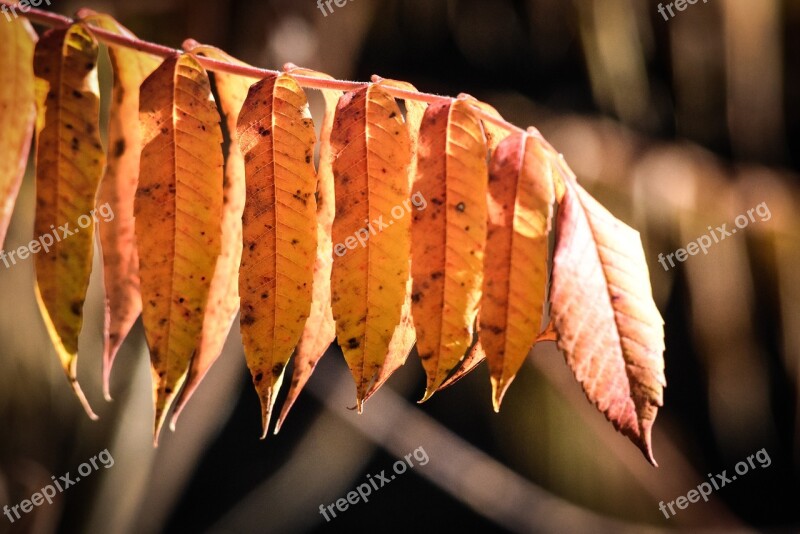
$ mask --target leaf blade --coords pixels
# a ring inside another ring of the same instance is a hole
[[[245,175],[244,158],[239,147],[236,131],[239,113],[245,101],[250,85],[256,80],[215,71],[214,76],[220,104],[230,135],[223,186],[223,199],[221,249],[209,291],[208,304],[203,323],[200,345],[191,362],[184,386],[176,400],[170,428],[174,431],[178,418],[200,384],[219,357],[232,326],[239,307],[238,277],[242,251],[242,217],[245,201]],[[193,55],[202,55],[236,64],[246,65],[217,48],[187,40],[182,48]]]
[[[136,236],[139,254],[144,328],[150,350],[155,405],[154,438],[156,442],[168,412],[186,378],[191,361],[199,346],[212,278],[221,249],[222,187],[223,178],[220,121],[206,72],[192,56],[185,54],[167,59],[142,83],[140,99],[140,116],[143,144],[140,179],[135,198]]]
[[[396,330],[402,319],[402,310],[408,290],[410,238],[410,221],[407,216],[384,222],[391,211],[409,197],[408,175],[411,156],[409,135],[396,102],[382,88],[373,84],[343,96],[338,104],[332,140],[335,157],[333,168],[336,179],[336,213],[333,224],[334,258],[332,273],[332,304],[338,340],[356,385],[357,405],[360,412],[367,391],[383,365]],[[362,236],[363,246],[356,247],[355,231]]]
[[[66,28],[49,31],[38,41],[34,55],[34,66],[38,112],[36,130],[36,181],[37,203],[34,225],[35,235],[42,237],[53,232],[56,226],[78,224],[82,216],[88,217],[88,225],[64,229],[50,251],[35,256],[37,302],[65,373],[90,418],[96,419],[77,381],[78,336],[83,322],[82,314],[92,265],[94,219],[90,216],[105,161],[99,134],[99,93],[97,77],[98,44],[90,33],[78,24]]]
[[[658,409],[663,403],[663,389],[666,385],[663,360],[664,340],[663,321],[652,299],[648,271],[638,232],[616,219],[579,185],[568,181],[560,209],[552,278],[551,301],[553,323],[558,335],[558,343],[587,397],[617,429],[637,445],[649,462],[657,466],[652,452],[651,431]]]
[[[412,276],[413,280],[412,313],[417,333],[417,348],[428,378],[424,401],[431,397],[463,359],[473,340],[474,326],[481,294],[486,233],[487,206],[486,201],[488,174],[486,162],[487,148],[481,126],[464,100],[429,105],[422,123],[419,156],[414,188],[427,199],[428,207],[414,213],[412,225]]]
[[[29,22],[22,17],[3,24],[0,30],[0,39],[7,51],[0,55],[0,248],[3,247],[18,193],[24,176],[36,120],[35,79],[33,68],[33,58],[37,36]]]
[[[111,46],[109,52],[114,78],[108,130],[109,157],[106,171],[101,181],[97,202],[98,208],[108,206],[114,217],[100,225],[98,234],[103,261],[105,289],[103,375],[103,388],[105,399],[110,400],[110,374],[117,353],[141,312],[141,296],[139,274],[139,260],[136,246],[133,204],[138,180],[142,143],[140,130],[129,126],[138,122],[139,106],[139,87],[161,62],[157,57],[122,47]],[[130,31],[108,15],[93,13],[83,18],[83,22],[129,37],[134,37]]]
[[[243,219],[244,248],[240,272],[241,327],[247,361],[261,402],[263,439],[267,433],[271,414],[287,363],[302,334],[311,309],[313,285],[313,268],[317,252],[317,230],[315,193],[316,177],[313,162],[313,153],[316,137],[311,119],[308,115],[305,93],[290,75],[270,76],[252,86],[239,118],[238,128],[239,140],[245,159],[247,182],[247,197]]]
[[[343,93],[342,91],[325,89],[322,93],[325,103],[325,114],[321,125],[320,136],[319,163],[317,171],[317,253],[314,264],[313,279],[313,297],[310,313],[294,355],[294,368],[290,387],[275,426],[275,433],[277,434],[292,407],[310,378],[317,364],[335,339],[336,334],[331,305],[332,238],[331,234],[335,208],[333,165],[333,157],[330,139],[337,102]],[[284,69],[291,75],[301,75],[330,80],[334,78],[325,74],[288,65]]]
[[[480,341],[485,351],[492,384],[494,409],[498,412],[503,397],[537,338],[542,320],[547,276],[547,264],[548,236],[551,224],[552,207],[555,197],[551,167],[546,152],[536,139],[524,133],[515,133],[501,141],[491,158],[489,185],[489,217],[483,297],[480,318]]]

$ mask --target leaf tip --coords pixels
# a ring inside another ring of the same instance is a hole
[[[72,386],[72,388],[80,403],[88,417],[93,421],[99,420],[99,416],[94,412],[77,380],[77,377],[71,375],[68,378]]]

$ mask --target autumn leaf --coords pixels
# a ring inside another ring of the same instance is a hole
[[[464,99],[430,105],[422,122],[418,165],[413,191],[427,200],[427,208],[414,212],[412,227],[412,275],[413,279],[412,312],[417,333],[417,348],[427,375],[427,387],[423,401],[428,399],[459,364],[472,343],[474,325],[481,294],[484,252],[486,244],[487,194],[487,150],[481,125]]]
[[[81,329],[83,308],[92,265],[95,197],[106,161],[99,135],[99,93],[96,66],[99,46],[89,32],[78,24],[68,28],[49,30],[36,45],[34,64],[37,108],[36,141],[36,190],[37,194],[34,235],[39,236],[43,247],[47,236],[51,247],[35,255],[37,301],[64,370],[76,394],[90,417],[96,419],[77,381],[78,337]]]
[[[345,94],[338,104],[331,141],[335,157],[333,168],[335,177],[336,213],[333,224],[334,258],[332,274],[332,304],[338,340],[356,384],[357,406],[360,412],[366,394],[383,365],[401,318],[408,287],[410,238],[410,218],[406,210],[409,203],[409,170],[411,151],[409,135],[397,103],[379,86],[372,84],[358,90]]]
[[[156,440],[169,410],[186,378],[192,359],[199,349],[210,289],[221,247],[223,191],[223,179],[220,119],[205,71],[191,54],[167,58],[142,84],[140,99],[140,116],[143,146],[140,178],[135,200],[136,236],[139,253],[144,326],[150,352],[154,386],[155,418],[154,436]]]
[[[493,406],[498,412],[503,397],[535,342],[541,328],[547,278],[547,252],[554,194],[552,172],[547,154],[536,138],[524,133],[515,133],[503,140],[493,154],[490,166],[489,191],[489,219],[479,337],[487,358],[493,390]]]
[[[331,307],[332,233],[332,226],[335,210],[334,181],[332,165],[333,161],[330,139],[337,103],[343,91],[332,89],[321,90],[325,103],[325,113],[321,126],[316,198],[317,206],[317,252],[313,269],[313,295],[310,313],[295,351],[293,375],[288,393],[275,426],[275,433],[278,433],[290,410],[310,378],[316,366],[335,338],[335,326]],[[287,64],[284,68],[292,77],[301,76],[325,80],[333,80],[329,75]]]
[[[401,318],[390,343],[386,357],[369,389],[364,396],[364,403],[389,379],[391,375],[405,363],[416,341],[416,332],[411,312],[412,302],[411,303],[412,283],[409,269],[409,277],[406,284],[406,291],[401,313]],[[412,158],[409,168],[409,185],[413,182],[419,143],[419,134],[423,117],[428,106],[426,103],[409,99],[404,99],[405,120],[409,135]],[[383,87],[391,87],[408,91],[415,92],[416,88],[408,82],[383,78],[376,75],[371,78],[376,85]]]
[[[182,411],[201,382],[220,355],[235,318],[239,306],[238,277],[242,251],[242,217],[245,201],[245,173],[244,158],[239,147],[236,131],[239,113],[245,100],[250,86],[256,79],[216,72],[214,78],[221,108],[230,134],[223,189],[221,251],[211,283],[205,317],[203,323],[200,345],[191,363],[184,387],[176,400],[170,426],[173,431]],[[182,47],[188,52],[240,65],[246,65],[217,48],[200,44],[192,40],[187,40]]]
[[[110,401],[110,373],[117,353],[141,312],[141,298],[139,274],[139,261],[136,247],[134,221],[134,200],[138,179],[142,145],[140,129],[129,126],[138,122],[140,84],[160,65],[160,60],[154,56],[125,48],[111,46],[108,50],[114,75],[108,132],[108,165],[100,186],[97,202],[98,209],[112,213],[113,217],[107,215],[99,227],[99,237],[103,260],[105,289],[106,293],[105,305],[103,372],[103,387],[105,398]],[[82,9],[79,16],[84,23],[111,31],[122,36],[133,37],[132,33],[110,16]]]
[[[316,181],[313,159],[316,138],[304,91],[290,75],[269,76],[252,86],[239,117],[238,127],[239,143],[245,159],[247,183],[247,199],[243,216],[244,247],[240,272],[241,330],[247,360],[262,407],[263,438],[267,433],[270,417],[283,377],[286,365],[299,341],[311,309],[314,261],[317,255]]]
[[[0,248],[2,248],[11,218],[19,189],[24,175],[36,119],[36,107],[34,85],[33,58],[37,36],[27,19],[19,18],[0,25],[0,42],[4,43],[0,51]]]
[[[564,351],[566,360],[590,401],[625,435],[641,449],[647,460],[656,465],[651,446],[651,428],[663,399],[663,389],[666,385],[663,360],[664,342],[663,321],[653,301],[648,270],[638,232],[616,219],[577,183],[567,181],[562,203],[559,209],[551,292],[551,310],[560,348]]]

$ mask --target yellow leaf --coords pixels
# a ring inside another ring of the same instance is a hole
[[[223,180],[220,120],[206,72],[191,55],[167,58],[142,84],[140,98],[140,116],[143,146],[140,178],[135,200],[136,236],[139,253],[144,326],[150,352],[154,386],[155,420],[154,434],[156,440],[168,412],[187,376],[191,360],[199,349],[210,289],[221,247],[221,227],[223,196]]]
[[[388,353],[375,379],[364,397],[364,403],[386,382],[391,375],[405,363],[416,341],[416,333],[411,312],[412,305],[411,301],[412,283],[410,275],[406,285],[406,291],[402,309],[400,322],[389,345]],[[413,182],[419,143],[419,133],[423,117],[428,105],[420,101],[404,99],[406,125],[408,129],[412,158],[409,168],[409,185]],[[411,83],[373,76],[373,81],[380,87],[393,87],[409,91],[417,91]]]
[[[408,292],[410,236],[409,166],[412,158],[409,135],[397,103],[379,86],[372,84],[357,91],[345,94],[338,104],[331,141],[335,157],[333,168],[336,179],[336,215],[333,223],[334,259],[332,274],[332,303],[338,341],[355,381],[357,392],[357,406],[360,412],[366,394],[384,364],[397,328],[401,324],[403,307]]]
[[[483,298],[481,305],[479,335],[488,362],[493,390],[493,406],[498,412],[503,397],[536,340],[541,326],[547,278],[547,254],[554,190],[550,161],[540,143],[533,137],[523,133],[517,133],[509,136],[499,144],[492,157],[490,168],[489,191],[489,220],[484,279]]]
[[[78,336],[82,325],[82,313],[92,265],[95,197],[104,166],[105,158],[99,135],[99,95],[96,66],[99,46],[90,33],[78,24],[68,28],[49,30],[36,45],[34,61],[37,106],[36,165],[37,204],[34,231],[44,246],[45,236],[52,236],[50,251],[43,250],[35,256],[37,301],[62,365],[77,395],[90,417],[96,418],[84,396],[77,381]]]
[[[557,237],[552,276],[551,309],[559,346],[564,352],[568,363],[590,401],[625,435],[638,446],[649,461],[656,466],[651,447],[651,428],[663,399],[663,389],[666,385],[663,360],[664,342],[663,321],[653,301],[648,270],[638,232],[618,220],[576,183],[567,180],[563,201],[559,208]]]
[[[247,198],[243,217],[244,247],[240,272],[241,328],[246,357],[262,407],[263,438],[267,433],[271,412],[284,375],[285,367],[302,333],[311,308],[314,264],[317,253],[316,181],[313,159],[316,138],[304,91],[290,75],[269,76],[252,86],[240,115],[238,125],[239,143],[245,159],[247,183]]]
[[[330,139],[337,102],[343,91],[326,89],[321,91],[325,102],[325,114],[321,125],[319,157],[319,165],[317,171],[317,251],[313,271],[313,296],[310,314],[295,352],[294,367],[290,388],[275,427],[275,433],[279,431],[291,408],[308,381],[318,363],[335,338],[335,325],[332,314],[331,303],[331,294],[332,244],[331,231],[335,211],[334,182],[332,166],[333,160]],[[328,80],[334,79],[328,75],[288,64],[283,68],[292,76],[306,76]]]
[[[141,312],[141,300],[138,255],[136,249],[133,206],[138,179],[142,143],[139,128],[131,126],[138,124],[139,102],[139,87],[161,62],[157,57],[126,48],[111,46],[109,52],[114,75],[108,132],[109,155],[107,168],[101,183],[97,201],[97,208],[110,213],[99,226],[99,238],[103,257],[105,292],[105,314],[103,372],[103,388],[106,399],[110,400],[110,374],[115,356]],[[108,15],[88,13],[81,19],[85,23],[128,37],[134,37],[132,33]]]
[[[239,307],[238,277],[242,251],[242,224],[241,220],[245,202],[245,171],[244,160],[235,134],[239,114],[250,86],[256,80],[221,72],[215,72],[214,77],[220,105],[226,121],[227,129],[231,134],[225,168],[223,195],[224,202],[222,216],[221,253],[212,279],[200,345],[191,363],[184,387],[176,401],[170,425],[173,430],[182,411],[201,382],[220,355]],[[188,40],[183,47],[186,51],[239,65],[246,65],[217,48]]]
[[[414,211],[412,227],[412,276],[413,280],[412,309],[417,335],[417,348],[427,375],[427,387],[423,401],[428,399],[459,364],[472,344],[474,325],[481,293],[484,251],[486,245],[487,193],[488,174],[486,160],[487,149],[480,123],[464,99],[430,105],[422,122],[418,165],[413,191],[426,199],[427,208]]]
[[[17,18],[11,21],[0,24],[0,41],[3,45],[0,55],[0,248],[2,248],[17,196],[25,172],[36,116],[36,108],[34,86],[33,57],[37,36],[25,18]],[[7,259],[3,256],[6,267],[10,266]]]

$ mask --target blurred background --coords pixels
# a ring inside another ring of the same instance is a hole
[[[111,13],[141,37],[177,48],[186,36],[217,46],[250,63],[275,69],[288,61],[347,79],[368,80],[372,74],[410,81],[421,90],[452,95],[465,91],[494,105],[511,123],[537,126],[575,170],[581,183],[617,216],[642,233],[656,301],[666,321],[666,392],[653,433],[657,470],[588,403],[552,343],[537,346],[506,396],[501,414],[493,414],[486,366],[420,406],[425,380],[415,354],[358,416],[353,410],[354,388],[338,349],[329,350],[279,435],[260,441],[259,408],[235,328],[224,352],[184,412],[175,433],[165,431],[158,449],[152,448],[150,375],[141,326],[137,326],[120,353],[113,373],[112,404],[101,396],[102,282],[98,267],[93,275],[82,338],[79,378],[101,421],[89,422],[69,389],[35,306],[31,260],[0,272],[0,434],[0,504],[15,504],[106,448],[116,461],[14,524],[0,517],[0,532],[430,532],[446,530],[493,532],[606,532],[662,530],[722,530],[797,531],[800,526],[800,299],[798,202],[800,135],[800,71],[791,67],[800,51],[800,3],[790,0],[697,2],[665,21],[654,2],[642,0],[352,0],[324,16],[312,0],[139,0],[135,2],[53,0],[51,9],[67,15],[84,6]],[[666,272],[657,261],[658,253],[670,253],[764,202],[772,215]],[[430,458],[328,522],[318,511],[421,446]],[[708,479],[763,449],[772,460],[667,520],[659,509]],[[33,177],[26,177],[6,246],[7,250],[32,239]],[[319,119],[321,98],[311,92],[312,110]],[[100,75],[107,95],[110,75],[106,65]]]

